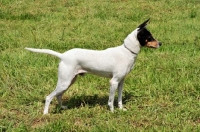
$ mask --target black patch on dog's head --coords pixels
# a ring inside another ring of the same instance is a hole
[[[146,46],[147,42],[155,41],[155,40],[149,31],[145,28],[144,28],[138,32],[137,37],[138,40],[141,46]]]
[[[137,38],[141,46],[146,46],[147,42],[155,41],[155,40],[152,35],[146,28],[146,26],[148,22],[150,19],[150,18],[138,26],[139,29],[138,30]]]

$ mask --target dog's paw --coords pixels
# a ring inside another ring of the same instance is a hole
[[[50,113],[45,113],[47,114],[43,113],[43,116],[50,116]]]
[[[125,108],[118,108],[123,111],[127,111],[127,109]]]
[[[122,108],[123,111],[127,111],[127,109],[126,108]]]
[[[114,110],[110,110],[112,114],[113,112],[114,114]]]
[[[114,113],[114,107],[111,107],[109,108],[111,113]]]
[[[44,110],[43,115],[49,115],[49,113],[45,111]]]

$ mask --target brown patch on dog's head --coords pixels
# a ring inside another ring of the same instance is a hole
[[[153,41],[148,41],[150,42],[147,41],[145,46],[151,48],[158,48],[161,44],[161,43],[155,40]]]

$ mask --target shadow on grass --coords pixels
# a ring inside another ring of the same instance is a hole
[[[96,107],[94,106],[99,105],[103,107],[107,106],[108,99],[109,97],[108,95],[100,96],[97,94],[89,96],[84,95],[76,96],[75,96],[69,99],[63,100],[63,105],[68,107],[64,110],[72,109],[76,108],[85,107],[86,105],[90,107]],[[127,102],[131,99],[132,95],[131,93],[125,92],[124,91],[123,99],[123,103],[125,106],[126,102]],[[61,112],[63,109],[57,104],[55,109],[53,113],[55,114],[57,113],[61,113]],[[115,96],[114,106],[116,107],[118,103],[117,100],[117,96]]]
[[[96,94],[94,95],[88,96],[84,95],[76,96],[73,97],[68,100],[64,100],[63,103],[64,106],[65,104],[68,108],[69,109],[77,108],[82,107],[84,107],[86,105],[93,107],[98,104],[99,105],[103,106],[107,104],[108,96],[100,96]]]

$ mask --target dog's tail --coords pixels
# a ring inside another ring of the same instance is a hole
[[[29,48],[25,48],[25,49],[33,52],[44,53],[48,54],[53,55],[61,59],[61,56],[62,54],[52,50],[46,49],[41,49]]]

